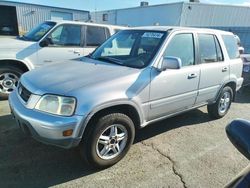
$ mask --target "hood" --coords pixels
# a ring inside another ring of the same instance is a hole
[[[29,47],[33,47],[36,42],[28,41],[21,40],[16,38],[12,38],[4,37],[2,38],[0,38],[0,49],[23,49]]]
[[[72,60],[64,63],[58,63],[50,66],[46,66],[31,71],[23,75],[21,79],[21,83],[29,90],[33,93],[40,95],[47,93],[63,95],[67,95],[68,92],[75,90],[80,89],[89,85],[91,86],[101,84],[107,81],[117,79],[133,74],[138,74],[141,70],[118,65],[111,64],[85,58],[85,61],[76,61]]]

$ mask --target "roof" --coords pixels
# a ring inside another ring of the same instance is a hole
[[[173,30],[186,30],[195,31],[210,32],[224,34],[233,34],[230,32],[214,29],[202,28],[183,27],[173,26],[142,26],[140,27],[133,27],[133,29],[148,30],[164,31]]]
[[[194,2],[184,2],[184,4],[198,5],[213,6],[229,7],[238,8],[250,8],[250,6],[248,5],[233,4],[229,4],[228,2],[228,4],[218,3],[212,2],[214,3],[199,2],[200,3]]]
[[[48,20],[46,21],[51,21],[55,22],[59,24],[75,24],[86,25],[97,26],[101,26],[105,27],[110,26],[116,28],[122,28],[120,29],[124,28],[124,29],[128,27],[115,25],[107,24],[101,24],[88,22],[76,21],[59,20]]]
[[[13,1],[9,0],[0,0],[0,3],[11,3],[18,4],[31,5],[44,7],[53,8],[62,9],[74,11],[88,12],[90,11],[79,9],[67,8],[54,6],[44,5],[32,3],[18,2]]]
[[[185,5],[196,5],[213,6],[229,7],[240,8],[250,8],[250,6],[245,5],[233,4],[229,4],[215,3],[211,3],[197,2],[193,2],[179,1],[181,2],[164,3],[152,5],[144,6],[129,7],[127,8],[113,9],[97,11],[98,12],[107,12],[123,10],[136,9],[141,9],[153,7],[158,7],[172,5],[184,4]]]
[[[184,2],[180,1],[182,2],[177,2],[167,3],[161,4],[163,3],[154,5],[142,6],[130,7],[126,8],[114,9],[105,10],[97,11],[98,12],[102,12],[115,11],[124,10],[135,9],[139,9],[137,8],[142,9],[152,7],[160,7],[166,5],[174,5],[186,3]]]

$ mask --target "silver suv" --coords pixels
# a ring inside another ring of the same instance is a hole
[[[83,157],[92,165],[103,168],[113,165],[125,156],[134,140],[135,129],[144,127],[149,124],[202,106],[207,105],[209,115],[214,118],[221,118],[227,113],[233,100],[243,81],[242,74],[242,61],[240,57],[236,38],[232,33],[215,30],[165,27],[143,27],[120,31],[105,42],[90,55],[78,61],[68,61],[62,64],[34,70],[27,73],[22,76],[17,89],[10,95],[9,102],[12,112],[18,124],[24,132],[31,135],[36,139],[42,142],[66,148],[78,146]]]

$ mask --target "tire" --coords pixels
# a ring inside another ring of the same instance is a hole
[[[18,82],[21,76],[21,75],[25,72],[20,69],[16,67],[8,66],[2,66],[4,67],[0,67],[0,99],[7,99],[9,94],[12,92],[17,85]]]
[[[216,102],[216,103],[208,105],[207,108],[209,116],[214,119],[218,119],[224,117],[227,113],[230,108],[232,102],[233,96],[233,91],[231,87],[227,86],[223,88]]]
[[[130,148],[134,140],[135,133],[135,129],[133,121],[125,114],[117,113],[112,113],[103,116],[99,118],[96,122],[88,126],[91,126],[89,130],[86,134],[79,146],[80,152],[85,162],[90,165],[101,169],[109,167],[113,165],[122,159],[126,155]],[[116,126],[117,130],[117,137],[115,137],[114,131]],[[119,150],[116,145],[119,144]],[[101,134],[104,139],[101,139]],[[119,151],[120,152],[115,153],[115,151]]]

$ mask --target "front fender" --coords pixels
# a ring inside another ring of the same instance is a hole
[[[145,114],[138,104],[134,101],[130,100],[122,99],[121,100],[117,100],[111,101],[95,106],[88,114],[86,119],[84,120],[83,120],[81,128],[78,133],[79,137],[82,137],[87,126],[89,122],[94,115],[102,110],[112,107],[118,106],[121,105],[129,105],[134,108],[138,113],[140,119],[140,123],[141,125],[144,121]]]
[[[9,61],[22,63],[24,65],[29,69],[27,70],[31,70],[35,68],[34,67],[32,63],[28,61],[20,60],[22,59],[8,58],[0,58],[0,64],[1,66],[1,62],[8,62]]]

